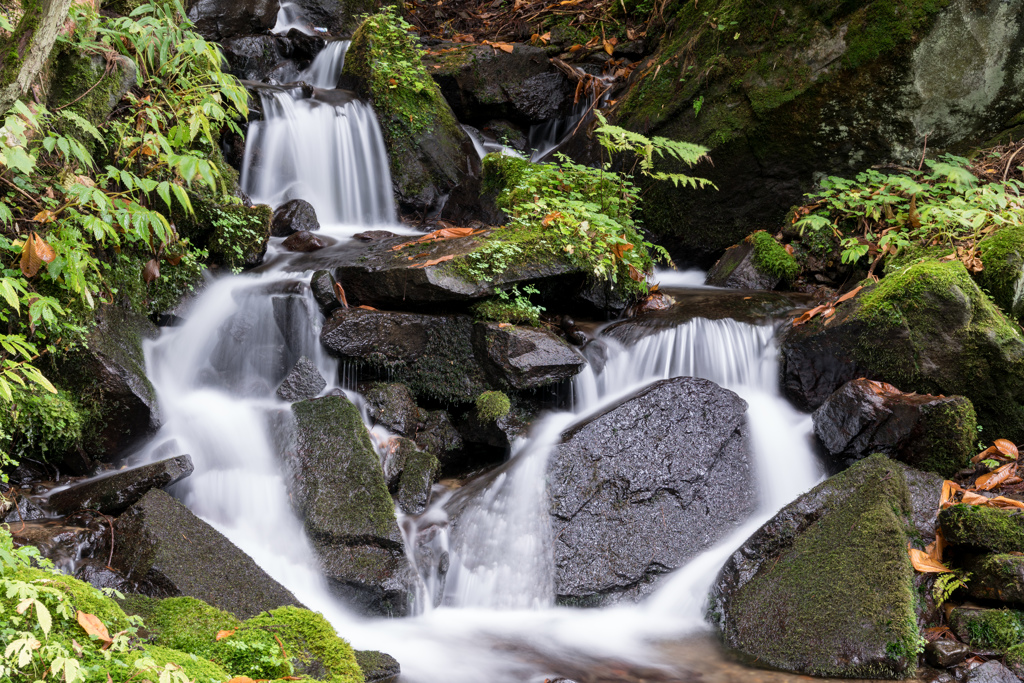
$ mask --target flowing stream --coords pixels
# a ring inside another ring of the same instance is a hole
[[[194,512],[222,532],[310,608],[322,612],[356,648],[387,651],[401,662],[404,682],[542,681],[546,672],[537,657],[568,657],[575,653],[650,663],[658,661],[651,644],[705,628],[703,613],[706,592],[726,557],[770,515],[815,483],[820,475],[809,444],[810,421],[779,396],[773,326],[700,318],[653,333],[628,348],[601,334],[588,348],[602,351],[603,363],[591,363],[573,381],[574,409],[547,414],[535,423],[528,437],[517,440],[505,465],[452,493],[438,495],[423,516],[399,520],[410,542],[430,528],[438,532],[413,557],[421,576],[417,616],[400,619],[361,619],[348,611],[329,593],[301,524],[290,508],[278,456],[289,406],[273,393],[289,367],[302,355],[311,358],[329,383],[324,392],[342,388],[338,363],[323,352],[318,340],[321,317],[308,288],[309,273],[286,272],[289,256],[274,238],[262,271],[210,281],[178,327],[168,328],[146,346],[147,372],[157,392],[165,424],[137,458],[140,462],[188,452],[196,471],[172,490]],[[761,493],[759,512],[720,543],[665,579],[659,590],[643,603],[587,611],[555,607],[546,492],[547,457],[565,428],[655,380],[688,375],[710,379],[740,394],[749,403],[748,417]],[[383,224],[397,230],[387,160],[373,111],[354,99],[335,104],[319,90],[309,99],[297,88],[274,88],[263,91],[265,121],[250,128],[243,181],[254,200],[275,205],[300,196],[315,205],[326,234],[340,241],[368,226]],[[444,584],[434,579],[432,563],[445,551],[451,564]],[[332,76],[327,64],[309,67],[326,84]],[[452,509],[460,511],[459,524],[450,533],[445,523]],[[681,283],[694,284],[693,275],[673,275]]]

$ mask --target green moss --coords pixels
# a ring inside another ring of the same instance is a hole
[[[93,55],[65,48],[57,54],[54,66],[54,77],[51,84],[49,107],[66,107],[96,126],[102,125],[118,102],[129,83],[127,78],[135,75],[126,73],[123,65],[115,63],[115,67],[107,72],[105,61]],[[69,127],[63,132],[75,135],[90,146],[95,141],[90,137]]]
[[[321,614],[294,607],[282,607],[252,618],[245,622],[245,628],[259,629],[280,639],[285,649],[294,661],[297,672],[303,672],[317,679],[334,683],[362,683],[364,677],[350,645],[336,634],[333,628]],[[314,675],[317,667],[323,668],[325,675]]]
[[[916,468],[937,473],[945,477],[951,477],[958,471],[968,466],[976,450],[975,445],[977,434],[977,417],[972,403],[966,398],[958,397],[959,400],[950,400],[922,408],[921,430],[924,435],[915,450],[917,455],[910,464]]]
[[[941,511],[939,517],[944,536],[950,543],[980,548],[999,553],[1024,552],[1024,517],[1011,511],[987,507],[959,504]]]
[[[22,14],[11,34],[0,39],[0,84],[4,87],[13,82],[19,74],[25,56],[28,52],[36,33],[42,14],[42,3],[38,0],[22,0],[20,7]]]
[[[942,245],[928,246],[913,243],[900,249],[898,253],[887,256],[884,262],[884,268],[887,275],[913,264],[926,260],[937,260],[955,251],[950,247]]]
[[[511,403],[507,395],[500,391],[487,391],[478,396],[475,403],[477,415],[481,421],[486,423],[494,421],[507,415],[511,408]]]
[[[967,635],[971,645],[982,648],[994,648],[998,650],[1006,650],[1024,642],[1024,613],[1003,609],[970,609],[958,608],[951,613],[950,624],[956,633]]]
[[[13,401],[0,406],[0,448],[16,460],[28,459],[57,462],[66,454],[82,444],[83,430],[92,415],[73,394],[60,390],[55,394],[38,387],[26,388],[12,385]]]
[[[59,590],[67,597],[75,610],[95,615],[105,624],[111,633],[128,628],[129,624],[125,612],[111,599],[106,597],[98,590],[89,584],[66,575],[54,574],[39,569],[23,568],[14,573],[12,578],[23,581],[32,582]]]
[[[167,663],[172,663],[180,667],[189,680],[195,683],[221,683],[233,677],[229,673],[216,664],[206,659],[193,654],[155,645],[146,645],[142,652],[131,652],[126,660],[129,665],[128,675],[121,679],[114,680],[137,680],[136,671],[133,670],[135,661],[143,657],[151,658],[161,670]]]
[[[746,238],[753,246],[753,262],[758,271],[762,272],[789,284],[794,281],[800,270],[800,266],[794,257],[790,254],[769,234],[763,231],[758,231]]]
[[[1000,230],[980,241],[978,247],[984,268],[978,275],[979,284],[989,292],[993,299],[1006,314],[1020,320],[1024,314],[1024,227],[1013,227]]]
[[[211,658],[216,642],[217,631],[237,629],[241,623],[237,618],[202,601],[191,597],[177,597],[162,600],[148,609],[149,613],[144,616],[148,628],[154,637],[154,643],[160,646]]]
[[[1004,660],[1006,666],[1016,673],[1017,672],[1024,670],[1024,644],[1017,644],[1007,649]]]
[[[843,59],[844,67],[855,68],[890,52],[898,45],[913,39],[917,31],[925,27],[932,16],[948,4],[948,0],[875,0],[854,15],[850,22],[846,37],[848,47]]]
[[[482,161],[482,193],[497,196],[503,192],[518,185],[531,162],[519,157],[493,152],[486,155]]]
[[[487,389],[487,383],[473,354],[471,342],[471,322],[467,319],[459,319],[450,324],[431,328],[428,332],[428,340],[424,354],[409,364],[398,375],[399,380],[405,382],[415,395],[434,399],[446,403],[469,403],[481,392]]]

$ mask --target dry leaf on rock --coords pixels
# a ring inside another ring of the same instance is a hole
[[[951,570],[941,563],[936,561],[926,553],[922,551],[908,546],[908,551],[912,565],[916,571],[924,573],[949,573]]]
[[[113,642],[105,625],[94,615],[80,611],[77,611],[77,621],[82,628],[91,636],[96,636],[96,638],[106,643]]]

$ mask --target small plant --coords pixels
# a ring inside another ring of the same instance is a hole
[[[539,294],[538,290],[532,285],[526,285],[521,292],[515,284],[509,292],[499,290],[495,297],[483,301],[474,305],[473,309],[479,319],[493,322],[516,324],[528,324],[536,327],[540,325],[540,315],[544,312],[545,308],[530,301],[530,295]]]
[[[940,606],[949,599],[956,590],[966,587],[971,575],[961,570],[954,570],[953,572],[940,574],[936,576],[932,590],[932,594],[936,607]]]
[[[693,109],[695,114],[695,118],[699,115],[703,106],[704,102],[704,96],[702,95],[696,98],[693,102]]]
[[[485,391],[477,398],[475,403],[477,416],[482,422],[489,423],[507,415],[511,409],[510,400],[506,394],[500,391]]]

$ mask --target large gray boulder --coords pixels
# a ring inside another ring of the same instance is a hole
[[[46,500],[47,508],[59,515],[68,515],[77,510],[92,509],[108,515],[117,516],[140,499],[151,489],[168,487],[193,473],[193,464],[190,455],[182,455],[139,467],[106,473],[77,483],[49,495]]]
[[[745,402],[732,392],[704,379],[685,377],[656,382],[630,398],[564,433],[561,444],[551,455],[548,474],[557,599],[566,605],[597,606],[624,600],[636,601],[653,592],[657,581],[725,536],[757,509],[757,490],[750,462]]]
[[[191,0],[187,5],[186,14],[195,25],[195,30],[208,40],[217,41],[252,34],[266,33],[276,24],[277,14],[280,7],[280,0]]]
[[[305,527],[332,590],[365,614],[400,616],[407,612],[411,598],[407,583],[410,572],[395,515],[394,504],[388,492],[380,462],[356,407],[343,396],[328,396],[292,404],[295,421],[295,440],[287,455],[293,500],[304,519]]]
[[[301,606],[293,595],[264,572],[250,557],[221,534],[164,491],[152,489],[117,519],[114,526],[116,540],[112,567],[135,584],[138,592],[154,597],[190,596],[245,619],[264,611],[287,605]]]
[[[919,635],[915,613],[914,574],[907,551],[909,525],[914,510],[903,466],[878,454],[861,461],[798,498],[761,527],[728,559],[711,591],[707,617],[717,626],[727,649],[767,667],[808,675],[849,678],[908,678],[916,672]]]
[[[556,383],[578,374],[585,364],[583,357],[568,344],[548,330],[493,323],[477,323],[474,330],[474,342],[479,357],[486,359],[485,370],[501,385],[506,385],[519,390],[536,388]]]

